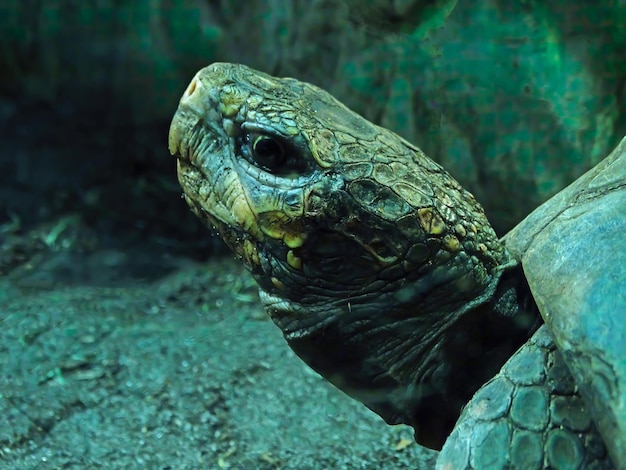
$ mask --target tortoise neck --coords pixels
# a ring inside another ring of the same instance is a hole
[[[314,369],[347,394],[359,400],[391,424],[406,423],[414,428],[417,443],[433,448],[440,449],[459,416],[461,409],[478,389],[498,372],[505,362],[532,334],[540,324],[540,318],[520,267],[510,264],[503,267],[486,290],[458,312],[453,312],[454,320],[428,329],[413,312],[412,319],[382,324],[372,322],[373,312],[363,310],[364,305],[355,305],[351,315],[332,316],[306,329],[285,336],[292,349]],[[411,317],[411,306],[406,304],[404,314],[397,313],[401,317]],[[354,315],[359,315],[359,321],[354,320]]]
[[[423,445],[439,449],[451,431],[463,407],[480,387],[497,373],[514,352],[526,342],[541,324],[541,319],[520,265],[515,265],[503,271],[493,292],[486,301],[478,300],[470,310],[463,313],[443,336],[433,356],[428,358],[429,362],[436,364],[434,371],[415,388],[414,401],[408,404],[410,418],[408,424],[414,428],[416,441]]]

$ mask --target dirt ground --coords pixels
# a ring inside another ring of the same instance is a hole
[[[0,368],[0,412],[4,418],[0,433],[0,469],[8,469],[308,469],[431,469],[435,453],[415,445],[408,427],[390,427],[363,406],[342,394],[305,366],[288,348],[280,333],[263,312],[251,277],[229,257],[216,257],[204,263],[149,247],[103,248],[88,250],[67,249],[33,248],[32,235],[14,240],[12,254],[21,253],[21,264],[0,278]],[[48,240],[84,230],[75,219],[62,220],[47,230]]]

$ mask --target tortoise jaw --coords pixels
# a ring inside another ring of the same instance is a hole
[[[168,140],[169,151],[177,160],[178,180],[183,190],[186,201],[196,215],[207,222],[215,230],[219,230],[221,238],[238,228],[244,229],[253,217],[251,209],[247,203],[237,176],[232,170],[230,144],[230,137],[224,117],[220,110],[221,104],[219,88],[225,80],[218,67],[211,66],[201,70],[193,77],[180,100],[179,105],[170,125]],[[224,201],[222,195],[230,188],[231,201]]]
[[[276,228],[284,222],[281,217],[270,213],[258,214],[241,181],[241,164],[237,162],[232,150],[232,121],[223,114],[223,105],[220,95],[219,68],[215,79],[212,73],[213,66],[198,72],[185,91],[170,126],[168,139],[169,151],[177,160],[177,173],[184,197],[189,207],[214,233],[220,237],[234,254],[252,272],[258,274],[263,272],[262,262],[268,258],[274,250],[269,247],[281,243],[285,238],[290,245],[301,244],[299,235]],[[260,220],[265,220],[265,225],[259,226]]]
[[[189,84],[180,100],[178,108],[172,120],[169,131],[168,140],[169,153],[177,158],[189,159],[188,144],[188,136],[191,130],[201,121],[206,109],[204,105],[204,98],[207,94],[204,86],[199,78],[199,73],[197,73]]]

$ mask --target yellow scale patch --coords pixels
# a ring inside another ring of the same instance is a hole
[[[293,269],[300,270],[302,267],[302,260],[294,253],[293,249],[301,247],[306,239],[306,234],[293,231],[294,227],[289,227],[288,223],[291,219],[281,212],[263,213],[259,218],[259,228],[265,235],[273,239],[280,240],[290,249],[287,253],[287,262]]]
[[[418,217],[421,225],[424,230],[427,234],[436,235],[440,235],[445,231],[446,227],[445,223],[441,217],[433,208],[428,207],[426,208],[422,208],[418,210]]]

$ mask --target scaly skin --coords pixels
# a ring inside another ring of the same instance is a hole
[[[329,381],[382,416],[389,423],[406,423],[414,426],[417,442],[440,449],[465,403],[531,335],[538,323],[536,310],[528,304],[527,286],[517,267],[490,226],[479,203],[443,169],[402,138],[361,118],[318,87],[291,79],[277,79],[240,65],[214,64],[198,72],[186,91],[171,125],[168,147],[178,159],[179,180],[192,211],[210,224],[255,276],[267,311],[296,353]]]

